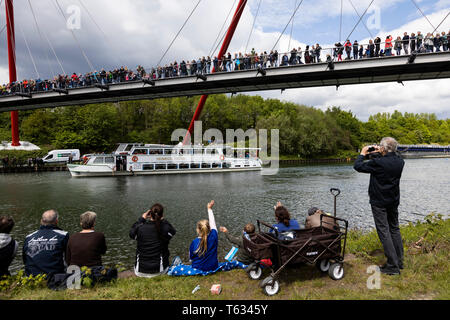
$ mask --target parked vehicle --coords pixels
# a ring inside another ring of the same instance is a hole
[[[48,153],[42,160],[46,163],[67,163],[77,161],[81,160],[80,159],[80,150],[76,149],[68,149],[66,150],[53,150]]]

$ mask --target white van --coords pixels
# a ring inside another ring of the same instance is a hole
[[[53,150],[48,153],[42,160],[46,163],[56,163],[63,162],[68,163],[70,158],[71,157],[72,157],[72,161],[79,161],[80,159],[80,150],[76,149],[71,149],[67,150]]]

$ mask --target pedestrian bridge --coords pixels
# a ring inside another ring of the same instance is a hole
[[[265,69],[215,73],[202,76],[178,77],[145,82],[139,81],[114,84],[106,86],[98,86],[68,89],[58,92],[52,91],[39,93],[15,95],[0,97],[0,112],[77,105],[134,100],[164,98],[229,93],[237,93],[267,90],[282,90],[300,88],[349,85],[374,83],[395,82],[402,83],[406,81],[450,78],[450,51],[445,52],[429,53],[415,55],[374,58],[328,63],[327,62]]]

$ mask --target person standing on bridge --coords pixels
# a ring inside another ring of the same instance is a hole
[[[386,56],[391,56],[392,54],[392,36],[390,35],[386,37],[385,44],[385,52]]]
[[[417,38],[416,46],[416,50],[419,50],[423,43],[423,39],[424,39],[423,35],[420,30],[419,32],[418,30],[417,34],[416,38]]]
[[[403,49],[406,55],[410,54],[409,53],[409,46],[410,38],[406,31],[402,39],[403,47]]]
[[[359,44],[357,40],[355,40],[353,44],[353,59],[356,60],[358,59],[359,48]]]
[[[403,267],[403,247],[402,238],[400,232],[398,217],[398,208],[400,201],[400,181],[405,161],[396,154],[398,143],[394,138],[388,137],[382,139],[379,146],[372,147],[368,146],[363,148],[354,165],[355,170],[362,173],[369,173],[370,177],[369,192],[370,202],[377,232],[387,258],[387,263],[380,268],[381,273],[391,275],[398,275]],[[368,155],[373,155],[372,159],[366,162],[364,160]]]
[[[448,35],[445,34],[445,32],[442,32],[441,35],[441,39],[443,50],[444,51],[448,51]]]

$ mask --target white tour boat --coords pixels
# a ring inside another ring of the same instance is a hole
[[[67,164],[72,177],[149,175],[163,174],[229,172],[244,171],[257,171],[262,169],[262,162],[259,158],[259,153],[260,149],[254,148],[234,148],[227,146],[218,145],[198,146],[183,146],[179,145],[175,146],[152,144],[129,144],[125,143],[120,145],[113,154],[91,154],[85,157],[83,164]]]

